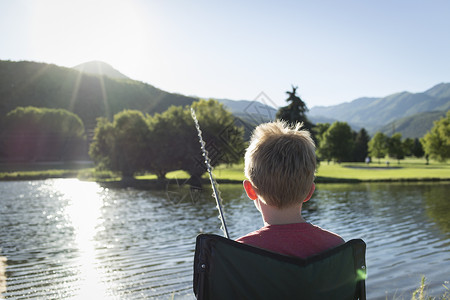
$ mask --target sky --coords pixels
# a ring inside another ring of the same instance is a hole
[[[450,0],[314,0],[280,1],[150,0],[0,0],[0,60],[45,62],[67,67],[72,67],[85,62],[96,60],[104,61],[132,79],[142,81],[169,92],[198,97],[240,100],[256,100],[263,92],[269,103],[277,107],[286,105],[287,93],[294,86],[298,86],[297,93],[308,107],[335,105],[362,97],[382,97],[403,91],[422,92],[441,82],[450,82]]]

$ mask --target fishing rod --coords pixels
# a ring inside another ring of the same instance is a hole
[[[229,235],[225,221],[218,189],[217,189],[215,181],[212,174],[212,170],[209,157],[208,152],[205,147],[206,143],[204,141],[202,137],[202,132],[200,128],[198,120],[195,113],[195,109],[191,108],[191,114],[194,121],[196,129],[198,134],[199,140],[201,146],[202,154],[205,159],[204,161],[206,165],[207,171],[209,173],[209,177],[213,191],[213,195],[216,201],[217,207],[219,211],[219,217],[222,223],[222,229],[225,235],[225,237],[229,239]]]

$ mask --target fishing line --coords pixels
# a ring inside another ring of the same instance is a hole
[[[221,204],[221,200],[219,194],[215,181],[212,174],[212,170],[209,157],[208,152],[205,147],[206,143],[204,141],[202,137],[202,132],[199,125],[198,120],[195,113],[195,109],[191,108],[191,114],[193,119],[195,123],[195,127],[196,127],[202,152],[202,154],[205,159],[204,161],[205,163],[213,191],[213,195],[216,201],[217,207],[219,211],[219,219],[221,219],[222,225],[221,229],[224,231],[225,237],[229,239],[229,236]]]

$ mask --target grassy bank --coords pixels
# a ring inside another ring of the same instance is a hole
[[[446,290],[443,294],[438,297],[433,297],[428,295],[427,288],[426,279],[423,275],[421,281],[421,282],[419,287],[412,293],[411,300],[439,300],[437,299],[446,300],[450,300],[450,295],[449,290],[446,285],[442,285]],[[399,300],[404,298],[395,298],[394,296],[393,300]]]
[[[333,182],[390,181],[413,181],[450,180],[450,163],[440,163],[432,160],[428,165],[421,159],[406,159],[398,164],[395,160],[388,165],[383,161],[382,163],[374,162],[368,165],[364,163],[321,163],[316,174],[316,183]],[[24,165],[19,168],[12,166],[0,166],[0,180],[27,180],[51,178],[56,178],[77,177],[86,180],[110,180],[115,181],[120,180],[119,176],[110,172],[99,172],[94,169],[92,165],[86,164],[39,164],[35,165]],[[223,182],[242,182],[245,178],[243,171],[244,167],[242,163],[234,165],[222,165],[215,168],[213,173],[216,179]],[[167,178],[182,181],[188,180],[189,176],[185,171],[175,171],[167,174]],[[135,176],[139,180],[156,180],[156,176],[151,174]],[[208,179],[208,174],[204,174],[204,178]]]
[[[330,163],[331,164],[323,163],[318,167],[317,178],[317,182],[337,180],[360,181],[418,181],[441,180],[450,180],[450,164],[432,161],[427,165],[424,160],[414,159],[406,159],[398,163],[393,161],[388,165],[385,163],[380,163],[374,162],[367,165],[363,163],[344,163],[340,164]]]
[[[372,181],[419,181],[442,180],[450,180],[450,163],[441,163],[433,161],[426,165],[424,160],[414,159],[403,160],[400,164],[391,162],[388,166],[382,163],[378,164],[377,162],[368,165],[364,163],[321,163],[317,171],[316,178],[316,182],[349,182]],[[214,171],[214,175],[218,180],[227,179],[242,181],[244,178],[243,170],[244,166],[242,164],[238,165],[217,167]]]
[[[92,162],[84,161],[78,162],[56,162],[22,163],[0,163],[0,180],[4,181],[21,180],[37,180],[51,178],[75,178],[79,177],[80,173],[89,170],[89,172],[94,172],[94,166]]]

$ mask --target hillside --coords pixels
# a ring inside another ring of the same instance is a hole
[[[442,118],[446,115],[445,111],[437,111],[433,112],[426,112],[418,114],[412,116],[399,119],[379,128],[376,130],[390,136],[394,133],[401,133],[403,138],[419,138],[424,136],[433,126],[435,121]]]
[[[116,113],[126,109],[135,109],[150,114],[164,111],[171,105],[188,105],[198,99],[163,91],[145,83],[125,78],[121,79],[85,73],[74,69],[66,68],[50,64],[23,61],[19,62],[5,61],[0,61],[0,116],[4,116],[10,111],[19,106],[31,106],[53,108],[63,108],[75,113],[82,119],[87,129],[92,130],[96,123],[96,118],[103,116],[111,119]]]
[[[390,136],[394,132],[400,132],[403,138],[418,138],[423,137],[425,133],[431,129],[434,121],[439,119],[445,115],[446,110],[430,111],[422,112],[405,117],[396,117],[401,115],[408,109],[402,109],[390,112],[392,121],[385,124],[379,125],[368,126],[368,123],[359,121],[357,124],[352,121],[346,121],[345,119],[356,114],[360,110],[368,109],[367,116],[374,112],[370,108],[383,98],[370,98],[366,97],[357,99],[351,102],[328,107],[313,107],[313,112],[319,115],[315,115],[308,114],[309,119],[313,124],[322,123],[332,123],[336,121],[344,121],[348,123],[354,131],[358,131],[364,127],[371,136],[376,132],[380,131]],[[275,119],[277,109],[256,101],[217,99],[237,117],[245,123],[246,129],[246,133],[248,136],[255,125]],[[440,84],[424,93],[429,97],[447,97],[450,90],[446,84]],[[448,102],[443,101],[444,105],[441,107],[447,107]],[[414,111],[414,108],[409,108],[410,111]],[[393,97],[401,94],[395,94]],[[424,106],[422,105],[418,110]]]
[[[441,83],[422,93],[414,93],[404,92],[398,93],[381,98],[360,98],[348,103],[343,103],[338,105],[326,107],[315,107],[311,108],[308,115],[313,119],[319,117],[348,122],[356,126],[363,127],[372,132],[379,128],[399,119],[412,116],[426,112],[439,111],[446,111],[450,109],[450,83]]]
[[[234,115],[254,125],[257,125],[261,123],[270,121],[275,119],[277,109],[263,103],[257,101],[239,100],[215,99],[220,102]]]
[[[91,74],[98,75],[102,75],[118,79],[131,79],[126,76],[117,70],[115,69],[110,65],[104,62],[98,61],[93,61],[81,64],[74,67],[72,68],[81,72]]]
[[[164,111],[171,105],[188,105],[198,99],[163,91],[148,84],[130,79],[106,63],[95,61],[79,65],[73,68],[65,68],[50,64],[23,61],[19,62],[0,61],[0,116],[4,116],[10,111],[19,106],[30,106],[66,109],[79,115],[88,131],[95,127],[97,117],[103,116],[112,119],[114,114],[125,109],[135,109],[150,114]],[[328,107],[312,107],[307,116],[314,123],[325,122],[332,123],[337,120],[346,122],[356,131],[363,127],[372,135],[379,130],[391,135],[393,128],[405,137],[420,137],[431,128],[433,121],[437,119],[450,108],[450,83],[441,83],[422,93],[403,92],[380,98],[360,98],[350,102]],[[247,138],[255,125],[274,119],[277,109],[257,101],[217,99],[222,103],[236,116],[236,122],[244,125]]]

